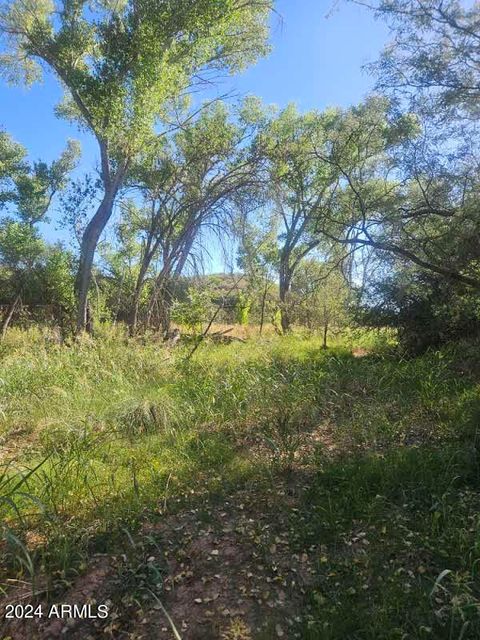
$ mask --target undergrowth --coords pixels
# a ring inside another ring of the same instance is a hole
[[[219,496],[239,486],[274,486],[283,474],[307,473],[308,485],[292,518],[292,542],[299,550],[314,549],[318,575],[298,619],[297,637],[308,639],[480,638],[480,594],[478,578],[480,555],[478,416],[480,412],[478,345],[466,342],[410,360],[396,353],[389,334],[347,334],[325,352],[316,336],[269,337],[220,346],[205,342],[189,360],[187,350],[131,340],[119,329],[108,329],[99,337],[63,346],[48,343],[39,331],[10,331],[0,349],[0,442],[1,446],[0,507],[3,522],[2,581],[6,594],[26,580],[38,594],[58,595],[84,570],[94,552],[110,553],[134,539],[145,519],[158,520],[198,500],[198,488]],[[362,347],[361,358],[351,354],[355,346]],[[127,582],[139,572],[129,568]]]

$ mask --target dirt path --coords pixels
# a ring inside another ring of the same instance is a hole
[[[299,637],[294,631],[301,612],[306,611],[305,590],[314,581],[313,549],[298,551],[295,542],[295,530],[299,526],[297,504],[301,487],[291,481],[278,484],[278,490],[250,488],[232,493],[217,500],[207,497],[204,503],[165,517],[157,522],[146,521],[135,538],[137,547],[130,558],[124,555],[94,558],[85,574],[79,577],[61,600],[68,603],[109,603],[111,613],[106,620],[76,621],[41,621],[12,625],[3,631],[14,640],[68,638],[75,640],[94,638],[117,638],[170,640],[175,637],[160,604],[153,597],[143,600],[153,589],[174,622],[182,640],[240,640]]]

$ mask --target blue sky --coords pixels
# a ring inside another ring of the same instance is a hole
[[[377,58],[379,52],[388,39],[388,31],[383,23],[375,21],[371,13],[361,7],[342,0],[278,0],[277,7],[279,15],[272,19],[272,54],[241,75],[228,80],[220,89],[221,93],[231,90],[240,96],[248,94],[258,95],[266,102],[282,106],[294,100],[302,110],[319,109],[332,105],[348,106],[361,100],[372,86],[372,80],[362,69],[362,65]],[[54,77],[47,75],[43,83],[28,89],[8,86],[0,81],[0,125],[27,148],[31,159],[51,160],[59,156],[68,137],[80,139],[83,148],[82,171],[97,166],[97,152],[90,135],[80,133],[74,126],[56,118],[53,110],[61,95],[61,90]],[[65,239],[65,233],[57,229],[54,210],[51,224],[44,230],[48,240]]]

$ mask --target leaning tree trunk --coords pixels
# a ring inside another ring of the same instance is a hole
[[[135,335],[137,331],[141,297],[144,287],[146,275],[160,244],[160,240],[159,238],[154,242],[152,237],[150,236],[147,241],[138,276],[136,281],[132,304],[129,316],[129,332],[131,336]]]
[[[144,284],[145,276],[148,270],[148,266],[144,260],[142,263],[138,276],[135,287],[131,310],[129,320],[129,332],[131,336],[135,335],[137,331],[140,302]]]
[[[155,285],[155,289],[152,296],[147,316],[147,324],[150,325],[155,306],[158,311],[158,315],[153,325],[156,330],[161,330],[163,334],[167,334],[170,330],[171,320],[171,309],[173,301],[172,294],[170,289],[171,279],[168,273],[162,272],[157,278]]]
[[[169,272],[165,274],[163,287],[162,306],[162,329],[165,334],[170,333],[171,323],[171,312],[173,304],[173,287],[182,273],[192,250],[193,244],[199,229],[199,225],[192,225],[184,240],[176,250],[176,254],[171,261],[172,265]]]
[[[171,268],[169,260],[164,257],[164,264],[158,275],[156,277],[147,311],[146,326],[151,327],[155,307],[159,308],[159,302],[161,305],[161,300],[163,293],[163,289]]]
[[[170,334],[171,322],[171,312],[173,301],[173,297],[171,287],[172,283],[171,279],[167,279],[164,285],[163,289],[163,294],[161,300],[161,324],[162,332],[166,335]]]
[[[18,304],[21,299],[21,293],[18,293],[8,310],[2,323],[1,336],[2,340],[4,339],[7,331],[16,309]]]
[[[174,300],[173,295],[173,287],[182,273],[191,251],[199,226],[193,226],[183,243],[177,249],[176,254],[171,261],[171,268],[165,275],[162,287],[161,308],[162,311],[161,320],[162,331],[166,334],[170,333],[171,323],[171,312]]]
[[[95,214],[87,226],[83,235],[81,245],[79,266],[76,281],[76,290],[78,303],[77,324],[77,333],[87,329],[87,319],[88,295],[91,279],[93,262],[96,249],[100,236],[112,214],[115,197],[118,191],[118,187],[114,186],[107,190]]]
[[[157,328],[162,328],[163,333],[168,333],[170,330],[171,319],[170,315],[173,299],[171,288],[172,283],[177,281],[182,272],[191,250],[197,229],[192,232],[192,230],[183,241],[178,243],[172,249],[168,255],[164,255],[164,265],[156,279],[152,296],[147,314],[147,326],[150,326],[151,319],[156,305],[160,312],[160,321]]]

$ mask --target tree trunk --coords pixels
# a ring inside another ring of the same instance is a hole
[[[169,287],[169,280],[166,284],[165,292],[162,298],[162,309],[161,324],[164,335],[168,335],[170,331],[171,323],[171,310],[173,301],[171,292],[168,287]]]
[[[171,320],[170,313],[173,300],[170,285],[174,281],[181,275],[191,251],[195,238],[199,228],[199,224],[193,224],[184,232],[183,236],[175,241],[167,253],[163,255],[163,266],[159,274],[156,279],[152,296],[147,314],[147,325],[150,325],[153,309],[157,306],[160,311],[160,322],[159,324],[164,332],[169,332]]]
[[[140,299],[141,291],[143,287],[143,283],[138,289],[136,285],[129,321],[129,333],[132,337],[136,335],[138,322],[138,318]]]
[[[168,276],[171,266],[169,262],[164,258],[164,264],[158,275],[156,277],[151,296],[147,312],[147,321],[146,319],[147,326],[150,326],[152,322],[152,318],[155,307],[158,306],[160,298],[163,294],[163,290],[164,284]]]
[[[144,256],[136,282],[129,321],[129,332],[131,336],[135,335],[137,331],[138,319],[141,295],[143,290],[144,282],[150,261],[145,258]]]
[[[7,312],[2,324],[2,328],[1,333],[2,340],[4,339],[9,326],[17,306],[21,299],[21,293],[18,293]]]
[[[88,333],[92,335],[93,335],[94,330],[93,323],[93,317],[90,304],[88,300],[87,299],[86,316],[86,324],[85,328],[87,332]]]
[[[327,343],[328,325],[328,321],[325,321],[323,333],[323,343],[322,348],[326,350],[327,348]]]
[[[122,276],[118,290],[117,300],[116,305],[114,318],[113,323],[114,326],[118,325],[117,324],[121,306],[121,302],[124,282],[125,280],[125,270],[122,274]]]
[[[158,306],[159,316],[157,324],[157,329],[162,331],[165,336],[169,333],[171,324],[171,309],[173,300],[170,285],[172,281],[168,274],[165,274],[157,291],[156,301]]]
[[[266,283],[264,289],[262,297],[261,310],[261,314],[259,331],[259,335],[262,335],[264,323],[265,314],[266,298],[268,291],[268,283]]]
[[[87,329],[87,317],[88,293],[91,280],[93,262],[96,249],[100,236],[112,214],[114,200],[118,190],[118,186],[113,186],[106,191],[104,197],[95,214],[87,226],[82,238],[80,256],[80,261],[76,281],[76,290],[78,303],[77,322],[77,333]]]
[[[135,335],[137,331],[140,302],[141,296],[143,289],[147,272],[160,244],[160,238],[157,238],[154,242],[153,234],[150,234],[147,239],[144,252],[141,263],[139,272],[135,286],[134,295],[129,320],[129,332],[131,336]]]
[[[285,256],[281,259],[279,275],[279,294],[280,302],[281,322],[282,332],[285,334],[289,332],[291,323],[288,305],[288,296],[291,284],[291,275],[288,265],[288,257]]]

